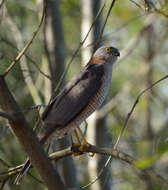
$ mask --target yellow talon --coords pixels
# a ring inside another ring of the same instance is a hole
[[[88,148],[92,145],[88,143],[82,133],[82,132],[78,126],[77,125],[77,129],[79,133],[82,138],[83,141],[81,145],[80,139],[76,130],[74,130],[74,133],[76,137],[76,139],[78,142],[79,143],[74,143],[73,138],[72,140],[72,136],[71,135],[72,146],[71,151],[72,149],[73,153],[72,155],[74,156],[78,156],[82,154],[83,154],[84,148]],[[93,157],[94,155],[94,153],[89,153],[89,156]]]
[[[88,142],[84,141],[79,148],[80,151],[83,151],[84,146],[85,147],[89,148],[91,146]]]

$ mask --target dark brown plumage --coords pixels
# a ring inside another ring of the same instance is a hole
[[[61,129],[68,125],[68,123],[72,122],[86,107],[90,102],[97,92],[101,86],[103,81],[102,82],[103,73],[104,75],[104,70],[103,65],[88,64],[85,68],[85,69],[80,72],[77,77],[74,78],[52,102],[49,106],[48,109],[43,116],[44,125],[43,130],[42,130],[40,135],[40,139],[47,138],[51,134],[57,129]]]
[[[105,46],[100,48],[94,53],[93,57],[90,62],[86,65],[80,73],[72,79],[51,103],[47,108],[43,115],[42,120],[44,121],[44,125],[37,136],[43,145],[49,137],[54,134],[54,136],[56,139],[64,137],[64,135],[70,133],[94,112],[103,102],[108,92],[110,85],[111,81],[113,64],[114,64],[120,54],[116,48],[112,47]],[[22,171],[18,177],[16,181],[20,181],[20,180],[29,168],[31,164],[29,160],[25,164]]]
[[[46,140],[52,134],[54,134],[54,138],[59,139],[57,138],[62,138],[65,134],[69,133],[78,126],[91,114],[101,105],[105,98],[107,94],[110,85],[112,72],[112,67],[114,63],[119,55],[118,49],[111,47],[100,47],[95,53],[93,57],[90,61],[77,76],[74,77],[52,102],[48,107],[43,117],[44,125],[38,136],[43,144]]]

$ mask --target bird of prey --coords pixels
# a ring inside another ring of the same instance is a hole
[[[49,137],[54,135],[54,138],[58,139],[63,137],[67,134],[71,134],[71,132],[77,129],[80,130],[79,128],[80,124],[88,118],[95,110],[101,106],[106,97],[108,93],[112,77],[112,72],[113,66],[117,59],[120,55],[119,50],[115,48],[110,46],[101,46],[93,55],[93,56],[89,62],[63,89],[53,100],[47,108],[45,112],[42,117],[44,124],[38,135],[38,138],[43,145]],[[29,160],[24,167],[25,168],[30,164]],[[79,131],[81,135],[81,131]]]

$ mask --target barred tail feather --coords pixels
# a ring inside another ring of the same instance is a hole
[[[18,175],[17,176],[15,180],[14,184],[19,185],[20,185],[20,184],[22,180],[29,170],[32,165],[33,164],[31,164],[29,159],[27,159]],[[47,138],[44,136],[40,136],[42,137],[38,136],[38,138],[39,138],[42,145],[44,144]]]
[[[30,160],[27,160],[23,166],[21,171],[16,178],[14,184],[19,185],[20,185],[21,182],[24,177],[28,171],[31,166]]]

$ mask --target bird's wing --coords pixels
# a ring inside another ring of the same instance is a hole
[[[68,83],[68,84],[52,103],[49,105],[48,109],[43,118],[46,127],[49,125],[63,127],[65,126],[71,121],[87,106],[99,89],[101,85],[102,81],[102,77],[104,73],[103,65],[99,64],[88,64],[83,71],[82,71],[72,80]]]

